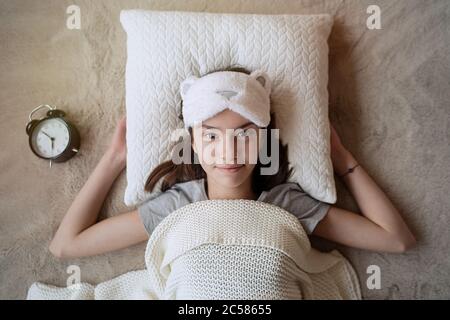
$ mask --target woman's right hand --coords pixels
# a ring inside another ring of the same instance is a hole
[[[126,164],[127,149],[126,144],[126,116],[123,116],[118,122],[116,128],[114,132],[109,146],[107,152],[123,166],[127,165]]]

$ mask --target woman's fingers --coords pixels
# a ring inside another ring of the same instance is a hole
[[[333,125],[332,126],[330,122],[331,134],[331,141],[332,145],[337,146],[339,146],[341,143],[340,137],[339,136]]]

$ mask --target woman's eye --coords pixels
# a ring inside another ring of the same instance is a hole
[[[215,134],[213,133],[205,133],[204,136],[207,140],[214,140],[215,138]]]
[[[241,137],[247,137],[253,135],[253,130],[249,129],[245,130],[241,129],[239,130],[237,130],[236,136]]]

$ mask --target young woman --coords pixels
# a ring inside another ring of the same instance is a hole
[[[335,129],[331,126],[331,156],[335,173],[345,184],[355,199],[361,211],[361,215],[314,199],[304,192],[298,184],[287,181],[291,173],[287,159],[287,146],[283,145],[279,148],[279,169],[275,175],[261,175],[259,169],[264,166],[259,162],[239,164],[225,162],[225,158],[236,157],[236,153],[244,152],[247,158],[253,147],[247,132],[258,132],[261,127],[229,108],[188,129],[191,135],[192,161],[197,157],[201,163],[175,164],[170,160],[161,164],[150,174],[146,183],[146,190],[150,192],[162,177],[162,193],[157,197],[144,203],[134,210],[97,222],[98,214],[111,185],[126,165],[125,118],[120,120],[112,138],[111,144],[68,210],[51,243],[49,249],[56,257],[69,258],[95,255],[127,247],[147,240],[152,231],[164,217],[184,205],[195,201],[211,199],[249,199],[268,202],[279,206],[296,215],[308,234],[316,235],[344,245],[367,250],[401,253],[413,247],[417,242],[396,208],[349,151],[343,145]],[[226,129],[234,129],[231,139],[245,139],[245,150],[227,150],[222,140],[230,138]],[[249,71],[242,68],[229,68],[212,72],[227,71],[250,75]],[[270,129],[276,128],[274,114],[270,114],[267,139],[271,138]],[[218,144],[221,152],[206,155],[206,147]]]

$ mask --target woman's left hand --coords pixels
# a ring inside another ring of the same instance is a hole
[[[356,161],[351,153],[346,149],[342,143],[340,138],[337,132],[330,122],[331,138],[331,156],[333,164],[334,170],[339,176],[346,171],[349,167],[356,163]]]
[[[330,122],[331,140],[331,149],[332,153],[337,153],[341,151],[343,150],[341,149],[345,149],[337,132],[332,124]]]

